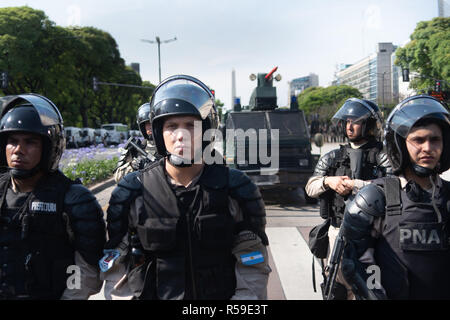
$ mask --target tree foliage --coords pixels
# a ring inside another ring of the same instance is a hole
[[[418,73],[419,77],[414,78],[409,86],[417,90],[432,88],[436,80],[444,80],[447,84],[447,89],[450,83],[450,17],[443,18],[439,17],[428,21],[423,21],[419,22],[410,37],[411,41],[403,47],[396,49],[396,59],[395,64],[405,68],[409,67],[410,71]]]
[[[347,99],[351,97],[362,98],[362,95],[358,89],[345,85],[341,85],[337,86],[330,86],[325,88],[321,87],[312,87],[308,88],[301,93],[299,95],[297,99],[299,108],[304,111],[306,116],[318,114],[321,119],[326,120],[330,120],[335,113],[344,102]]]
[[[30,92],[38,93],[48,97],[57,105],[63,116],[65,125],[84,127],[98,127],[101,123],[114,122],[123,122],[136,129],[136,110],[142,104],[148,101],[154,86],[148,82],[143,82],[140,76],[126,65],[120,54],[116,41],[109,33],[92,27],[68,28],[57,26],[41,11],[26,7],[0,8],[0,70],[8,73],[9,83],[7,88],[1,91],[6,95]],[[98,91],[93,90],[93,76],[102,82],[127,84],[150,87],[146,89],[100,85]]]

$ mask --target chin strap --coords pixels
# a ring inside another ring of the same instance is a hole
[[[422,178],[429,177],[438,173],[437,170],[438,170],[438,166],[437,165],[434,169],[430,169],[416,164],[412,164],[411,167],[414,173],[418,176]]]
[[[191,167],[193,164],[193,159],[189,160],[185,158],[172,154],[169,153],[168,158],[169,162],[173,165],[177,167],[183,168],[184,167]]]
[[[30,178],[39,172],[40,168],[39,165],[32,169],[28,170],[8,167],[8,170],[13,178],[16,179],[20,180]]]

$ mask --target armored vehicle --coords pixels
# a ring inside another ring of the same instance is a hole
[[[299,188],[309,203],[313,201],[304,193],[304,188],[311,175],[320,156],[311,154],[310,134],[303,111],[299,110],[295,99],[291,99],[290,108],[278,108],[276,89],[273,85],[273,75],[277,67],[270,72],[249,75],[251,80],[257,80],[257,86],[250,97],[249,106],[241,107],[239,100],[233,107],[233,111],[226,113],[224,121],[224,153],[228,166],[244,171],[260,189],[283,188],[292,190]],[[275,80],[280,81],[282,76],[276,75]]]

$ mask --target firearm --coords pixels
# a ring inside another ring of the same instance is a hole
[[[134,137],[130,137],[127,142],[125,146],[125,149],[129,149],[131,145],[134,149],[152,162],[156,160],[156,159],[153,155],[149,154],[146,153],[135,141]]]
[[[339,233],[335,241],[332,253],[329,260],[327,268],[328,274],[324,288],[323,293],[324,300],[333,300],[334,296],[333,289],[335,285],[337,273],[339,269],[340,262],[343,254],[345,242],[343,236],[343,226],[340,227]]]

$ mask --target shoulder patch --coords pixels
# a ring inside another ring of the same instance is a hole
[[[256,251],[240,255],[240,258],[243,265],[247,265],[248,266],[258,264],[264,262],[264,255],[259,251]]]
[[[355,197],[354,201],[359,208],[366,213],[376,217],[378,216],[382,216],[385,214],[386,204],[386,199],[385,194],[382,188],[376,184],[372,183],[365,186],[359,191]]]

